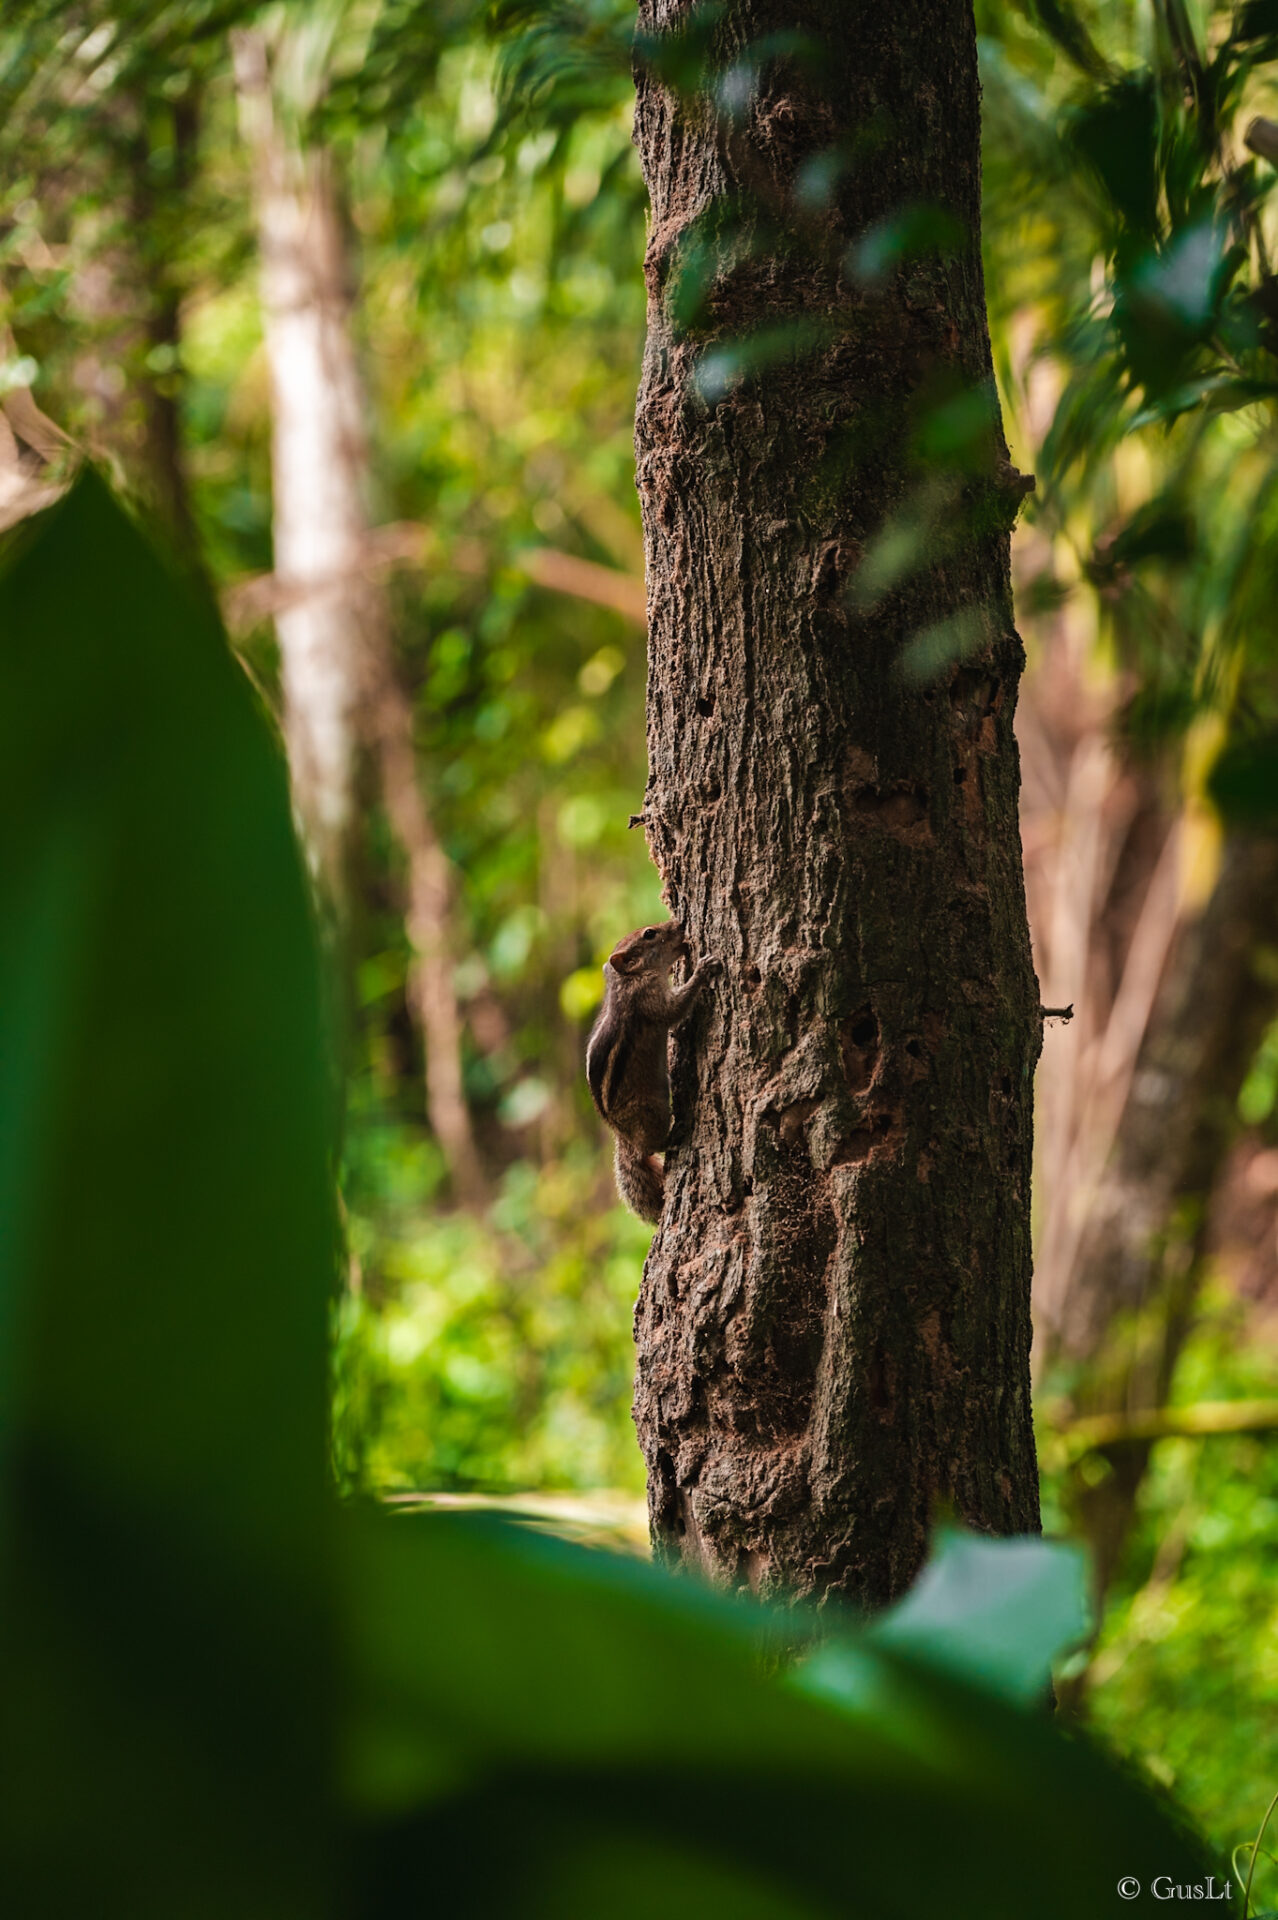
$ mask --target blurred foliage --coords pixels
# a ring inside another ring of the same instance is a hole
[[[325,1682],[337,1612],[325,1590],[328,1528],[323,1485],[325,1298],[338,1276],[331,1164],[336,1119],[307,886],[291,829],[285,761],[206,601],[168,574],[91,474],[35,527],[21,531],[0,584],[0,918],[5,926],[0,1047],[0,1506],[6,1777],[0,1834],[7,1899],[21,1912],[164,1912],[193,1877],[196,1913],[283,1914],[330,1870],[319,1810],[331,1706]],[[119,1896],[145,1858],[146,1895],[132,1908]],[[249,1700],[260,1722],[244,1739]]]
[[[1278,680],[1272,611],[1278,579],[1275,475],[1278,338],[1273,332],[1274,166],[1244,144],[1251,120],[1277,110],[1274,11],[1154,0],[1116,6],[1026,3],[978,6],[984,86],[987,274],[993,339],[1014,453],[1038,472],[1020,581],[1022,621],[1030,653],[1071,601],[1099,633],[1098,668],[1120,676],[1122,751],[1160,767],[1168,795],[1209,800],[1236,827],[1271,831],[1278,814]],[[1257,1825],[1277,1770],[1272,1572],[1278,1539],[1272,1440],[1165,1441],[1155,1448],[1133,1538],[1103,1623],[1088,1695],[1091,1716],[1119,1748],[1187,1805],[1223,1845],[1244,1839],[1248,1804]],[[1273,1394],[1273,1326],[1219,1302],[1192,1339],[1175,1376],[1176,1403]],[[1270,1121],[1274,1073],[1271,1035],[1242,1091],[1241,1116],[1252,1126]],[[1065,1525],[1064,1486],[1044,1485],[1045,1525]]]
[[[1092,1719],[1116,1746],[1193,1812],[1214,1841],[1229,1848],[1245,1837],[1247,1804],[1259,1823],[1267,1782],[1278,1781],[1278,1594],[1273,1576],[1278,1550],[1278,1449],[1271,1434],[1212,1440],[1171,1439],[1158,1445],[1120,1582],[1109,1600],[1092,1678]],[[1179,1366],[1173,1404],[1269,1397],[1273,1393],[1273,1336],[1257,1346],[1249,1317],[1231,1295],[1215,1294]],[[1045,1485],[1045,1524],[1064,1524],[1063,1486]],[[1256,1884],[1271,1897],[1278,1894],[1278,1878],[1267,1869]],[[1090,1464],[1097,1474],[1109,1470],[1097,1455]]]
[[[294,101],[339,148],[355,230],[366,370],[375,412],[377,518],[429,528],[430,565],[392,582],[399,654],[415,694],[424,781],[463,895],[461,994],[468,1012],[466,1085],[489,1158],[508,1172],[490,1222],[442,1220],[435,1204],[442,1169],[423,1117],[420,1055],[404,999],[408,958],[392,842],[377,808],[369,808],[348,1034],[347,1206],[363,1287],[339,1316],[337,1451],[346,1480],[442,1486],[637,1485],[641,1469],[629,1419],[629,1317],[647,1238],[619,1207],[580,1075],[580,1052],[603,987],[599,966],[620,932],[660,916],[657,880],[627,819],[643,803],[643,635],[618,613],[532,585],[520,554],[548,545],[636,576],[643,566],[629,429],[642,335],[642,189],[629,136],[631,82],[613,8],[607,59],[588,60],[594,92],[566,99],[560,65],[526,98],[517,65],[551,43],[535,22],[509,21],[514,39],[494,45],[478,8],[313,9]],[[219,585],[270,567],[269,419],[244,152],[238,138],[225,32],[252,9],[137,5],[126,66],[110,66],[121,23],[92,7],[13,14],[0,33],[0,83],[11,112],[0,143],[13,158],[0,208],[0,265],[15,350],[6,377],[38,386],[41,402],[145,501],[155,497],[148,397],[158,383],[180,409],[183,470],[204,564]],[[171,102],[198,88],[198,167],[173,180]],[[277,698],[275,643],[264,628],[243,643],[258,681]],[[181,333],[157,357],[149,319],[177,290]],[[146,114],[136,112],[134,74],[150,78]],[[137,225],[138,175],[155,202]],[[117,128],[147,134],[118,153]]]
[[[641,1467],[629,1419],[630,1317],[648,1235],[614,1203],[607,1154],[585,1100],[579,1058],[603,986],[599,967],[621,930],[661,916],[656,878],[627,819],[643,804],[643,636],[615,613],[533,587],[518,565],[523,549],[548,545],[636,575],[642,564],[629,425],[642,331],[642,206],[624,102],[563,126],[501,126],[501,77],[494,52],[474,43],[443,58],[435,87],[391,146],[367,157],[366,192],[356,192],[370,373],[384,430],[378,441],[386,517],[426,521],[442,556],[425,581],[402,577],[395,593],[401,655],[418,689],[419,737],[437,821],[462,882],[467,951],[458,980],[470,1014],[466,1085],[489,1156],[507,1171],[487,1221],[441,1219],[432,1203],[439,1167],[421,1119],[419,1062],[402,1000],[407,953],[378,822],[370,837],[348,1143],[347,1197],[363,1284],[340,1323],[338,1445],[344,1470],[373,1484],[445,1486],[640,1485]]]
[[[1268,9],[1147,0],[1114,7],[1026,5],[980,9],[986,118],[987,264],[996,349],[1014,429],[1036,462],[1039,490],[1030,512],[1048,547],[1032,590],[1044,608],[1076,594],[1095,596],[1113,661],[1130,678],[1125,730],[1133,751],[1176,757],[1190,733],[1213,743],[1190,782],[1211,776],[1212,797],[1225,814],[1251,826],[1274,820],[1278,770],[1270,744],[1278,712],[1271,608],[1278,583],[1278,503],[1273,480],[1278,369],[1278,281],[1272,272],[1274,161],[1250,153],[1243,139],[1253,120],[1278,107],[1272,68],[1278,41]]]
[[[620,931],[659,916],[657,881],[627,823],[643,792],[642,635],[618,614],[532,585],[519,556],[548,544],[634,575],[642,569],[629,423],[642,332],[642,196],[629,133],[630,82],[615,8],[594,94],[568,102],[555,75],[527,102],[511,71],[528,36],[495,47],[477,7],[315,8],[294,99],[340,147],[357,239],[366,366],[376,414],[378,518],[423,523],[431,533],[429,572],[402,572],[393,585],[399,649],[416,697],[423,768],[437,822],[462,883],[465,951],[458,983],[469,1013],[467,1087],[490,1158],[507,1169],[499,1203],[485,1223],[438,1216],[439,1159],[423,1122],[420,1057],[404,1001],[407,949],[389,833],[370,808],[349,1027],[348,1210],[363,1286],[339,1316],[337,1449],[344,1475],[392,1485],[639,1484],[640,1465],[628,1416],[629,1316],[647,1238],[618,1206],[580,1078],[579,1055],[602,988],[599,965]],[[7,11],[0,38],[7,174],[0,211],[0,265],[13,344],[5,378],[38,387],[42,403],[146,502],[158,493],[151,403],[158,388],[180,409],[182,466],[205,567],[220,584],[270,567],[269,421],[250,222],[248,164],[238,138],[225,35],[250,7],[135,5],[120,16],[91,6]],[[244,643],[257,679],[276,697],[274,641],[264,629]],[[175,175],[174,104],[186,102],[198,157]],[[181,328],[157,348],[154,315],[178,300]]]
[[[644,791],[642,638],[619,614],[533,585],[521,556],[544,545],[636,575],[642,566],[630,436],[643,327],[643,194],[630,138],[628,10],[607,0],[551,6],[329,1],[311,9],[317,71],[298,76],[297,109],[339,155],[355,234],[363,349],[375,420],[377,518],[428,527],[430,563],[394,578],[397,641],[416,704],[422,776],[462,889],[468,1092],[500,1191],[482,1220],[440,1211],[441,1162],[422,1118],[421,1065],[405,1004],[406,947],[389,833],[370,804],[346,1017],[345,1225],[357,1283],[337,1302],[333,1452],[344,1489],[639,1486],[629,1414],[630,1318],[648,1233],[613,1204],[610,1171],[581,1085],[580,1054],[612,940],[659,913],[656,880],[627,821]],[[986,122],[986,267],[994,347],[1015,458],[1040,476],[1021,619],[1029,643],[1067,600],[1095,607],[1109,660],[1126,676],[1125,738],[1244,819],[1273,815],[1278,497],[1273,484],[1276,317],[1270,167],[1241,141],[1250,116],[1278,111],[1271,10],[1163,0],[979,0]],[[0,385],[24,385],[143,502],[165,496],[164,406],[172,410],[202,565],[217,588],[270,568],[269,419],[244,152],[238,139],[226,33],[262,10],[237,0],[11,0],[0,23],[0,280],[11,338],[0,342]],[[1160,1446],[1121,1592],[1103,1632],[1096,1719],[1224,1843],[1243,1838],[1278,1767],[1269,1732],[1273,1620],[1266,1584],[1278,1544],[1272,1446],[1223,1440]],[[806,349],[792,331],[741,341],[704,306],[713,268],[735,248],[775,246],[775,219],[740,205],[689,237],[675,282],[683,324],[706,337],[699,378],[707,395]],[[538,1560],[521,1538],[460,1532],[401,1551],[422,1561],[391,1611],[429,1621],[428,1579],[488,1553],[491,1578],[562,1596],[568,1561]],[[387,1886],[421,1837],[411,1797],[429,1762],[379,1694],[383,1720],[360,1754],[362,1788],[405,1821]],[[1183,1398],[1264,1392],[1273,1349],[1251,1351],[1227,1313],[1198,1336],[1177,1387]],[[858,285],[961,243],[943,208],[890,209],[845,265]],[[863,590],[890,592],[954,524],[950,491],[922,486],[868,558]],[[971,477],[987,450],[990,413],[959,392],[920,421],[918,458]],[[587,1791],[585,1745],[568,1752],[562,1777],[599,1816],[599,1861],[578,1863],[577,1910],[591,1910],[607,1861],[636,1859],[635,1829]],[[493,1791],[481,1834],[503,1815],[539,1861],[563,1831],[565,1802]],[[638,51],[676,85],[695,86],[711,8],[690,33]],[[467,1677],[500,1724],[527,1679],[520,1666],[486,1682],[477,1627]],[[850,157],[835,153],[805,181],[811,237]],[[264,1337],[251,1302],[216,1335],[222,1365]],[[694,1907],[713,1874],[686,1834],[669,1844]],[[1277,1071],[1272,1041],[1247,1086],[1247,1118],[1267,1120]],[[242,649],[268,699],[278,696],[273,641],[262,629]],[[941,671],[965,638],[916,635],[918,672]],[[1047,1782],[1010,1837],[1078,1804]],[[602,1685],[633,1657],[612,1622],[593,1671]],[[741,1913],[823,1912],[754,1886]],[[477,1763],[442,1739],[428,1760],[442,1775]],[[911,1725],[947,1753],[955,1732],[925,1716]],[[630,1778],[633,1819],[653,1805],[653,1783]],[[728,1657],[725,1691],[763,1686]],[[268,1441],[257,1426],[239,1435],[237,1459]],[[911,1860],[922,1818],[917,1808],[898,1855]],[[518,1617],[497,1630],[527,1655]],[[635,1910],[659,1898],[640,1875]],[[448,1674],[421,1683],[437,1704]]]
[[[353,1128],[347,1192],[353,1211],[351,1235],[360,1273],[376,1273],[384,1290],[379,1304],[362,1291],[349,1293],[338,1310],[335,1413],[339,1480],[348,1487],[411,1488],[643,1488],[643,1465],[627,1417],[633,1366],[631,1310],[650,1231],[625,1211],[599,1206],[597,1157],[576,1147],[539,1170],[523,1159],[511,1168],[485,1221],[463,1213],[435,1219],[421,1207],[422,1171],[416,1156],[403,1161],[373,1128]],[[380,1182],[377,1191],[362,1185],[360,1176]]]

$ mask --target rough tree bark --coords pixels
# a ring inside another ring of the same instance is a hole
[[[718,18],[698,98],[677,100],[649,63],[639,74],[636,138],[650,191],[649,333],[636,423],[650,617],[648,838],[672,911],[726,970],[675,1050],[666,1205],[637,1306],[637,1424],[648,1463],[651,1525],[659,1552],[732,1584],[878,1604],[903,1591],[917,1572],[938,1506],[997,1534],[1036,1529],[1038,1499],[1029,1387],[1031,1077],[1042,1033],[1021,878],[1013,711],[1023,656],[1010,611],[1008,534],[1020,493],[996,415],[979,248],[979,95],[970,0],[919,0],[907,10],[824,0],[730,0]],[[910,450],[939,391],[986,397],[984,453],[964,477],[921,470]],[[757,375],[701,399],[693,373],[704,351],[782,326],[801,346]],[[668,298],[721,208],[743,223],[714,266],[706,324],[695,338],[678,331]],[[856,276],[848,249],[867,261],[907,210],[941,207],[960,240]],[[884,578],[882,531],[915,523],[941,497],[919,565],[875,595],[864,590],[867,552]],[[640,28],[659,36],[688,22],[682,0],[642,0]],[[921,636],[943,665],[923,682],[902,673],[902,650]],[[815,213],[813,183],[838,181]]]
[[[253,155],[266,346],[271,375],[274,563],[280,601],[275,617],[282,662],[285,731],[295,798],[308,843],[331,895],[340,903],[344,891],[352,823],[356,749],[362,739],[374,754],[388,820],[406,858],[405,926],[414,955],[408,1002],[424,1046],[427,1113],[459,1200],[477,1204],[487,1191],[462,1083],[462,1017],[452,978],[453,878],[417,776],[411,704],[395,662],[387,597],[370,564],[369,473],[364,390],[352,332],[352,298],[345,234],[331,156],[290,136],[275,109],[270,47],[264,31],[246,28],[232,35],[243,130]]]

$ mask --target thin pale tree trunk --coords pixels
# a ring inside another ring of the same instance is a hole
[[[242,124],[253,155],[265,330],[272,391],[273,531],[286,738],[299,817],[320,874],[339,905],[344,894],[353,820],[357,746],[363,741],[374,754],[388,819],[407,862],[405,925],[413,951],[408,1000],[424,1044],[427,1115],[446,1158],[456,1198],[473,1205],[486,1191],[462,1081],[462,1017],[452,978],[453,877],[420,786],[414,746],[412,706],[395,664],[387,597],[370,564],[369,471],[364,391],[352,334],[348,252],[331,155],[288,137],[274,98],[270,45],[263,31],[248,29],[233,35]]]
[[[918,1571],[938,1509],[994,1534],[1037,1529],[1038,1494],[1029,1382],[1031,1084],[1042,1031],[1021,874],[1013,713],[1023,657],[1010,606],[1008,532],[1021,491],[997,423],[979,256],[979,98],[973,18],[967,0],[927,0],[906,10],[821,0],[730,0],[717,17],[698,99],[677,98],[649,67],[639,77],[636,137],[651,196],[648,339],[636,426],[650,599],[648,842],[695,955],[718,955],[725,969],[676,1043],[665,1206],[638,1304],[636,1420],[648,1463],[652,1534],[662,1556],[735,1586],[878,1604],[904,1591]],[[987,395],[988,440],[979,476],[931,481],[909,462],[929,381]],[[909,208],[944,206],[957,243],[859,276],[855,265]],[[876,594],[865,564],[890,529],[926,511],[939,486],[953,488],[915,566]],[[756,372],[732,373],[732,353],[782,329],[795,344]],[[643,0],[639,22],[649,36],[686,27],[691,10],[675,0]],[[675,317],[698,270],[711,280],[695,335]],[[920,679],[902,670],[906,648],[934,662]],[[806,211],[821,180],[835,183],[818,215]],[[746,225],[718,248],[733,211]]]
[[[265,341],[271,387],[274,574],[290,597],[276,614],[284,699],[284,724],[296,805],[312,857],[333,893],[344,892],[353,805],[356,732],[367,645],[367,587],[362,571],[367,524],[364,496],[367,465],[361,386],[351,340],[345,249],[328,153],[291,140],[276,114],[269,44],[264,32],[246,29],[232,36],[242,127],[252,155]]]
[[[421,791],[414,748],[411,704],[395,671],[388,644],[378,651],[384,670],[370,688],[369,733],[377,758],[384,805],[391,827],[405,854],[407,866],[406,926],[414,957],[409,983],[410,1003],[424,1043],[427,1113],[448,1165],[456,1197],[466,1205],[479,1205],[486,1197],[486,1182],[477,1151],[462,1079],[462,1017],[453,984],[453,958],[449,932],[454,910],[452,873]]]

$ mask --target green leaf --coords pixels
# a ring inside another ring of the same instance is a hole
[[[1278,34],[1278,0],[1243,0],[1243,4],[1238,8],[1232,31],[1232,37],[1235,41],[1246,43]]]
[[[1046,1697],[1053,1662],[1084,1639],[1089,1625],[1085,1558],[1078,1547],[1034,1538],[991,1540],[948,1528],[938,1534],[931,1560],[908,1596],[869,1629],[873,1641],[912,1657],[936,1663],[1012,1699],[1029,1703]]]
[[[837,337],[837,328],[826,320],[801,318],[754,331],[724,344],[711,347],[702,353],[691,374],[690,385],[704,403],[713,406],[743,383],[752,380],[778,366],[795,366]]]
[[[209,606],[167,571],[91,472],[24,536],[0,579],[0,1494],[6,1762],[0,1845],[28,1897],[14,1911],[264,1916],[301,1912],[326,1877],[322,1816],[326,1774],[327,1522],[324,1486],[326,1296],[334,1266],[329,1123],[315,946],[280,751]]]
[[[931,203],[914,203],[873,224],[846,253],[846,269],[853,279],[869,287],[883,283],[891,271],[905,261],[936,255],[943,258],[959,253],[969,238],[965,227],[947,207]]]
[[[1097,48],[1086,26],[1074,8],[1065,0],[1030,0],[1030,6],[1046,32],[1072,63],[1092,79],[1103,79],[1110,71],[1109,63]]]
[[[871,1633],[840,1641],[849,1684],[838,1697],[770,1675],[779,1647],[807,1643],[816,1625],[809,1616],[771,1615],[639,1564],[571,1547],[492,1520],[440,1515],[363,1519],[346,1545],[352,1659],[346,1789],[358,1827],[361,1872],[389,1914],[430,1897],[451,1914],[639,1913],[656,1877],[669,1873],[671,1911],[693,1913],[678,1880],[705,1890],[704,1913],[925,1915],[935,1910],[934,1888],[910,1870],[921,1836],[946,1873],[946,1913],[1023,1920],[1028,1887],[1041,1920],[1103,1911],[1123,1873],[1205,1879],[1196,1851],[1141,1794],[1082,1744],[1064,1740],[1046,1714],[1026,1712],[916,1661],[919,1642],[972,1637],[954,1575],[971,1558],[950,1548],[942,1622],[902,1631],[912,1658]],[[1021,1585],[1053,1613],[1052,1646],[1067,1633],[1060,1593],[1068,1581],[1057,1555],[1045,1548],[1052,1575]]]
[[[1229,413],[1278,397],[1278,383],[1259,379],[1242,378],[1229,374],[1215,373],[1197,378],[1162,394],[1132,417],[1129,430],[1135,431],[1160,421],[1170,421],[1199,407],[1210,413]]]
[[[1131,74],[1094,93],[1076,109],[1068,125],[1069,144],[1093,169],[1122,224],[1135,234],[1152,238],[1156,232],[1158,187],[1158,146],[1156,106],[1152,80],[1147,73]]]
[[[1278,729],[1229,743],[1216,761],[1208,782],[1209,797],[1227,822],[1242,827],[1278,828]]]

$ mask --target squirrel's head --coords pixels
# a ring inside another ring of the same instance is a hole
[[[648,972],[666,972],[676,959],[686,956],[689,950],[682,928],[672,921],[639,929],[619,942],[609,957],[609,962],[615,972],[625,977]]]

